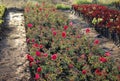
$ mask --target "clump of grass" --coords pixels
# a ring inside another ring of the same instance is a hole
[[[72,3],[77,4],[91,4],[93,2],[90,0],[74,0],[74,2]]]
[[[70,6],[69,5],[61,4],[57,4],[56,7],[57,9],[68,10],[70,9]]]
[[[0,32],[1,30],[1,25],[3,22],[3,16],[5,12],[6,7],[4,5],[0,5]]]

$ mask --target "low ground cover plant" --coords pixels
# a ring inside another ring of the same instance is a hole
[[[120,69],[119,65],[116,64],[109,51],[105,51],[98,47],[101,41],[97,39],[95,39],[89,38],[89,32],[91,32],[89,28],[88,28],[83,32],[82,33],[80,27],[73,27],[74,23],[69,20],[67,16],[67,14],[65,14],[57,10],[56,10],[55,6],[50,5],[43,2],[35,5],[28,4],[25,8],[25,20],[26,26],[27,38],[26,43],[27,41],[29,53],[27,55],[27,59],[28,59],[32,77],[37,81],[119,81],[120,79]]]

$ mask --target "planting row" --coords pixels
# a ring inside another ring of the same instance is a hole
[[[87,4],[79,5],[75,4],[77,5],[72,5],[72,9],[74,9],[75,13],[78,13],[79,15],[83,15],[85,19],[86,17],[88,21],[93,24],[96,30],[104,35],[104,36],[109,37],[117,41],[118,43],[120,40],[120,11],[116,10],[110,9],[108,7],[96,4]]]
[[[30,4],[25,7],[25,17],[26,23],[27,41],[29,53],[27,55],[27,59],[28,59],[32,77],[36,80],[39,81],[119,81],[120,79],[120,68],[118,64],[116,65],[115,61],[112,59],[111,54],[109,51],[105,51],[98,47],[101,42],[97,39],[93,39],[89,38],[89,32],[91,32],[92,31],[88,28],[85,30],[84,35],[81,31],[79,27],[73,27],[73,23],[68,19],[67,15],[55,9],[54,5],[50,5],[45,3],[40,3],[42,4],[30,5]]]

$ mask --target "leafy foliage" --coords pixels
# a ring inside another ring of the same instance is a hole
[[[70,9],[70,6],[62,4],[56,4],[56,7],[57,9],[68,10]]]
[[[119,10],[117,10],[109,9],[108,7],[96,4],[84,4],[80,5],[76,4],[74,5],[72,5],[74,10],[79,13],[83,14],[86,18],[88,18],[89,21],[93,23],[91,24],[94,24],[96,27],[101,28],[108,28],[108,30],[114,32],[114,31],[118,33],[119,35],[120,31],[120,23],[119,25],[120,21],[120,14]]]
[[[74,0],[74,4],[91,4],[92,2],[93,1],[87,0]]]
[[[0,6],[0,24],[4,23],[3,22],[3,18],[2,20],[5,10],[5,6],[1,5]],[[0,29],[1,31],[1,26]]]
[[[106,81],[115,81],[119,80],[120,72],[119,68],[118,67],[112,59],[111,54],[110,52],[107,52],[99,48],[100,41],[97,39],[93,39],[89,38],[89,34],[90,30],[88,27],[82,34],[80,27],[73,27],[74,23],[70,21],[66,15],[67,15],[55,9],[55,7],[45,3],[40,3],[42,4],[37,4],[33,6],[30,5],[30,4],[25,7],[25,17],[26,23],[27,39],[26,41],[28,45],[29,52],[27,55],[27,59],[28,59],[33,77],[34,78],[39,81]]]

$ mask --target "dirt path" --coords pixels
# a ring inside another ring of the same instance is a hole
[[[27,45],[26,44],[26,36],[24,24],[24,17],[22,12],[17,12],[13,10],[10,10],[7,15],[6,18],[7,29],[5,29],[4,33],[6,33],[6,37],[3,38],[0,42],[0,81],[28,81],[29,72],[28,74],[27,70],[28,71],[27,65],[28,67],[28,62],[26,60]]]

